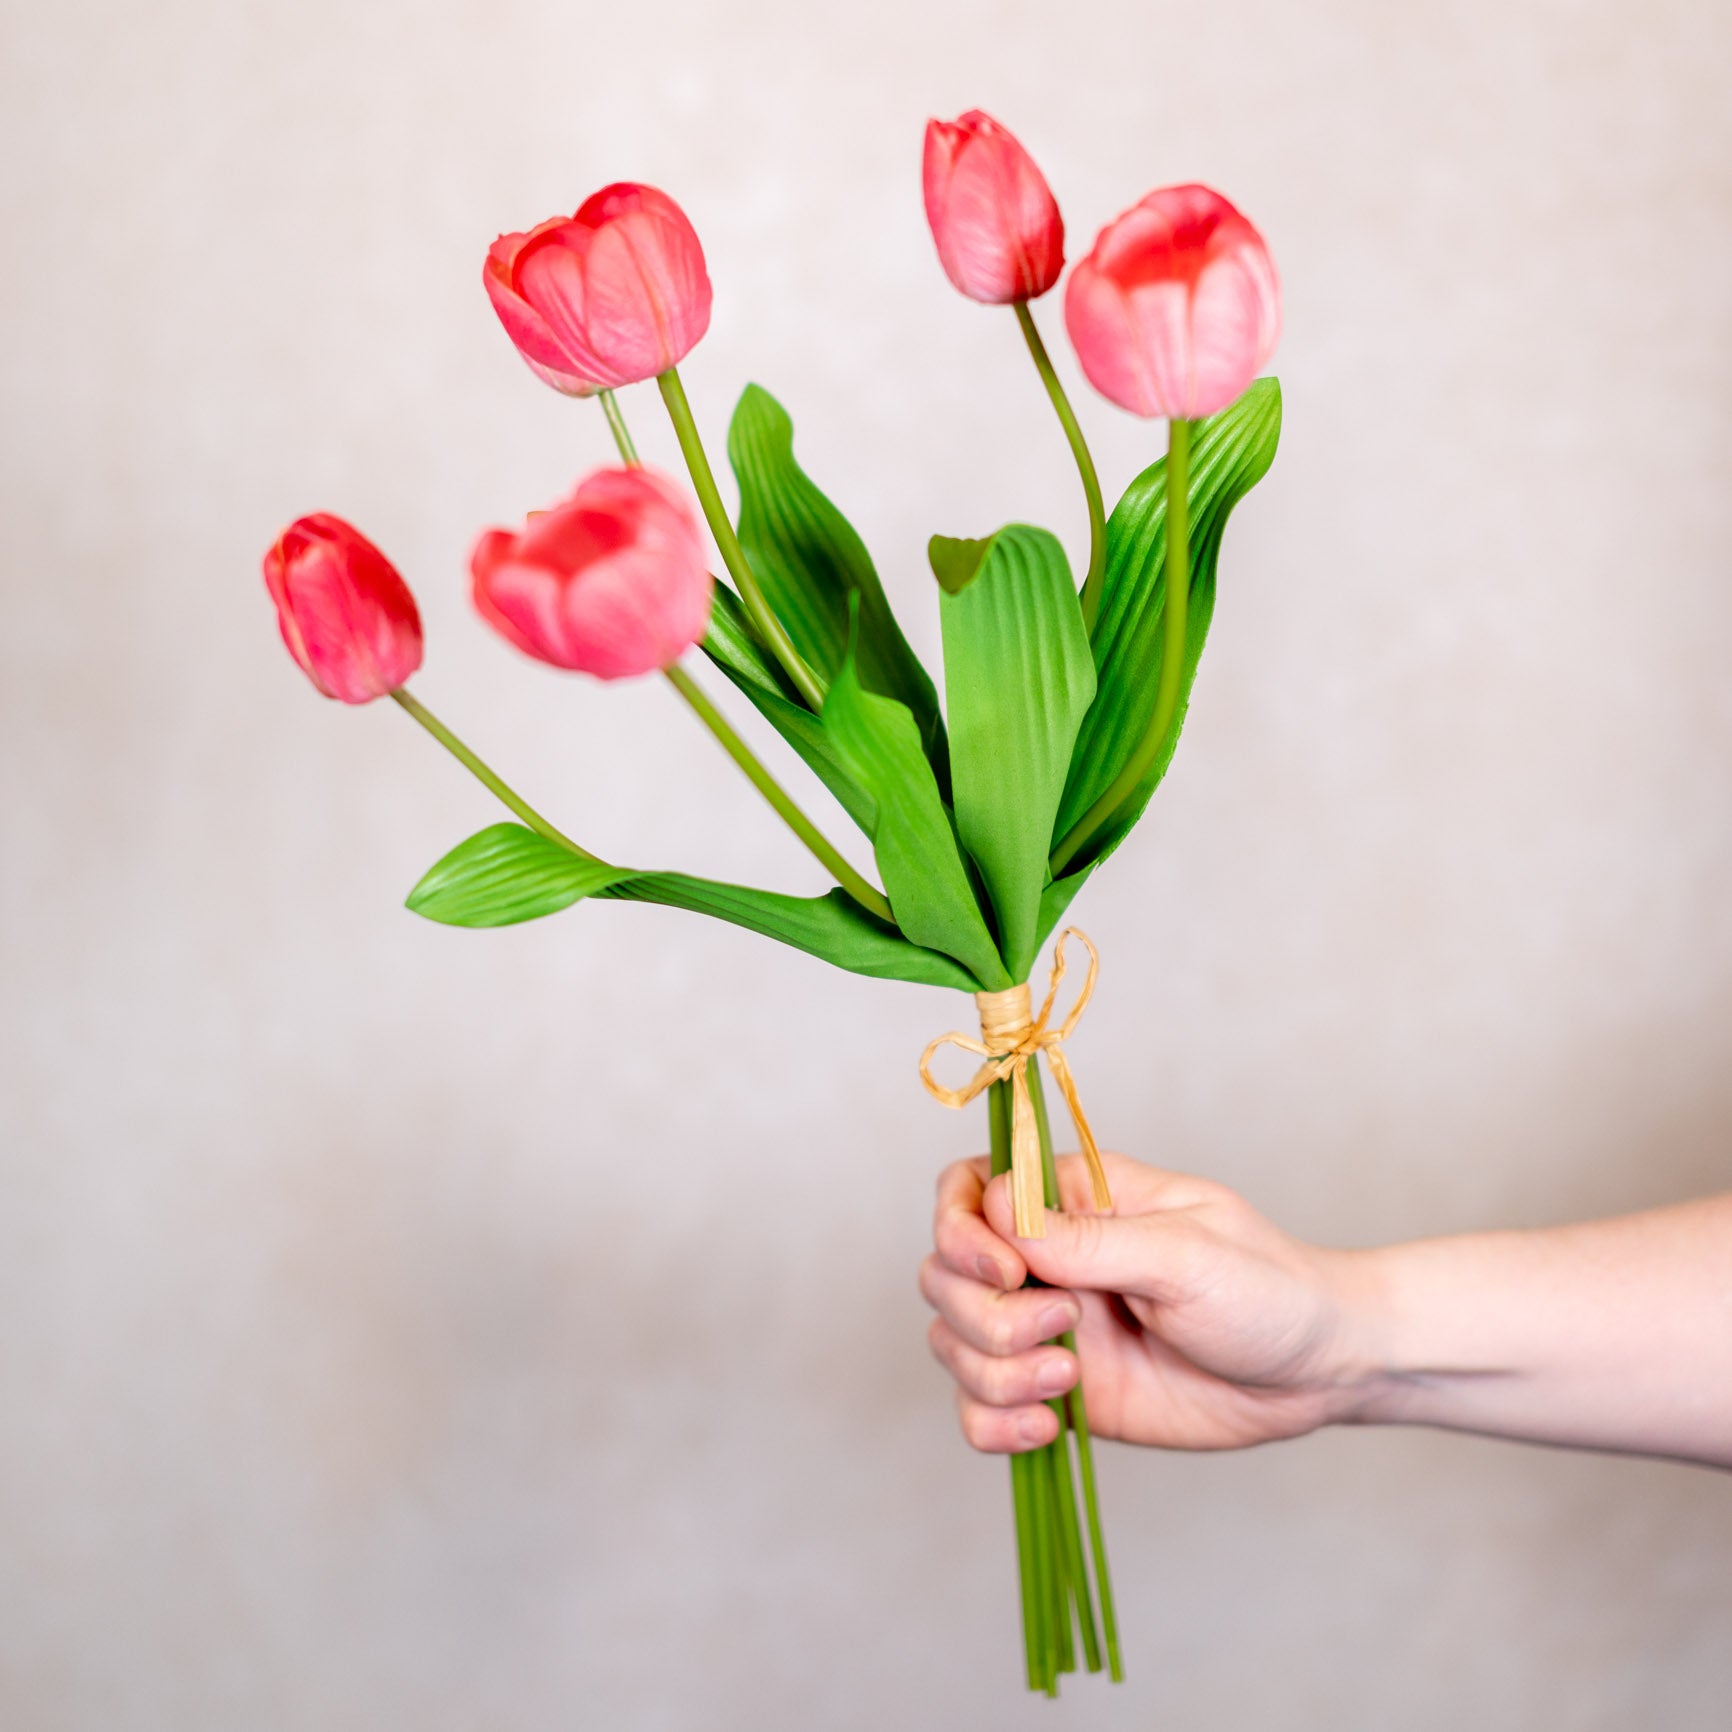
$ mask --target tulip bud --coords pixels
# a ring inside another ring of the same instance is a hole
[[[423,654],[422,627],[414,598],[398,572],[378,549],[345,521],[321,512],[298,519],[285,530],[264,557],[263,571],[289,652],[321,693],[349,704],[360,704],[395,691],[420,667]]]
[[[683,210],[663,193],[648,186],[620,182],[596,193],[570,218],[551,219],[526,234],[502,235],[490,248],[484,268],[484,286],[509,336],[533,370],[556,389],[577,396],[649,379],[676,365],[704,335],[709,323],[712,295],[701,246]]]
[[[533,513],[522,532],[487,531],[471,554],[474,602],[482,617],[516,647],[539,660],[606,679],[633,676],[668,667],[705,634],[710,614],[712,579],[696,520],[672,481],[641,468],[598,470],[583,481],[569,499],[543,513]]]
[[[1090,254],[1075,267],[1066,290],[1066,324],[1084,373],[1105,397],[1140,416],[1193,419],[1217,413],[1239,397],[1271,356],[1281,331],[1280,287],[1272,259],[1259,233],[1233,205],[1206,186],[1189,185],[1156,190],[1102,229]]]
[[[1029,300],[1045,293],[1057,281],[1064,264],[1062,217],[1042,172],[1015,137],[989,116],[975,109],[950,122],[929,121],[925,136],[923,171],[925,207],[944,270],[957,290],[980,303],[1003,304]]]

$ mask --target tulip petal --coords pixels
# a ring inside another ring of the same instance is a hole
[[[583,582],[568,586],[564,596],[564,626],[575,656],[570,665],[605,679],[631,677],[658,670],[672,663],[702,632],[708,613],[707,595],[700,614],[692,604],[692,590],[668,564],[651,551],[625,555],[599,565]]]
[[[550,235],[524,249],[514,271],[514,280],[524,301],[544,325],[563,360],[556,364],[607,389],[619,383],[589,341],[588,307],[589,291],[585,262],[587,236],[580,249],[565,232]]]
[[[1225,408],[1246,390],[1261,363],[1263,319],[1259,289],[1236,254],[1221,258],[1202,273],[1192,297],[1189,322],[1191,375],[1182,413],[1191,418],[1211,415]]]
[[[654,377],[673,363],[674,345],[667,305],[667,285],[654,269],[654,237],[644,219],[629,215],[595,234],[586,261],[586,325],[603,365],[623,382]]]
[[[544,318],[513,287],[513,264],[529,237],[515,234],[500,237],[490,250],[483,272],[484,288],[507,333],[527,363],[550,384],[574,394],[589,388],[571,369],[570,359]]]
[[[1112,280],[1085,261],[1073,271],[1065,296],[1066,328],[1086,377],[1109,400],[1134,413],[1148,417],[1162,413],[1159,397],[1127,298]]]

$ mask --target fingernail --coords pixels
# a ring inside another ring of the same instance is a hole
[[[1037,1386],[1044,1395],[1056,1395],[1068,1389],[1073,1381],[1072,1365],[1068,1358],[1054,1357],[1042,1363],[1037,1373]]]
[[[1059,1304],[1048,1308],[1041,1316],[1038,1327],[1041,1339],[1049,1339],[1074,1328],[1079,1318],[1078,1309],[1072,1304]]]
[[[1047,1422],[1040,1413],[1033,1412],[1023,1415],[1018,1422],[1017,1429],[1019,1437],[1025,1442],[1032,1444],[1043,1444],[1046,1440]]]
[[[1008,1289],[1009,1283],[1002,1268],[994,1258],[983,1254],[977,1258],[977,1272],[982,1280],[1001,1289]]]

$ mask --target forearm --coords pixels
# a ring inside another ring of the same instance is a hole
[[[1372,1422],[1421,1424],[1580,1447],[1667,1456],[1732,1467],[1732,1195],[1617,1219],[1541,1231],[1488,1233],[1410,1243],[1353,1256],[1355,1353],[1362,1367],[1362,1393],[1347,1417]]]

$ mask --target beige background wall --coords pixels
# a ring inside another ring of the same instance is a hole
[[[418,584],[431,635],[421,694],[598,851],[801,889],[820,880],[660,688],[605,689],[520,663],[469,616],[461,574],[476,529],[547,501],[608,452],[600,416],[537,387],[496,329],[476,280],[485,243],[627,175],[673,189],[705,237],[718,303],[687,383],[713,439],[748,377],[790,403],[806,459],[860,523],[922,650],[937,654],[924,537],[1029,517],[1083,541],[1075,480],[1009,320],[954,297],[932,258],[917,195],[921,124],[979,102],[1023,133],[1057,186],[1078,254],[1102,221],[1160,180],[1213,180],[1265,228],[1288,285],[1283,454],[1229,534],[1218,620],[1183,753],[1151,819],[1077,910],[1107,957],[1099,998],[1073,1051],[1100,1127],[1124,1148],[1227,1179],[1296,1231],[1341,1243],[1630,1208],[1732,1183],[1731,691],[1732,34],[1713,0],[1504,4],[754,4],[8,4],[0,10],[5,236],[4,629],[0,631],[0,1724],[24,1732],[247,1732],[691,1727],[1724,1728],[1732,1689],[1732,1499],[1724,1476],[1417,1434],[1344,1434],[1213,1460],[1109,1453],[1104,1476],[1133,1681],[1076,1686],[1056,1709],[1019,1694],[1005,1471],[962,1448],[912,1289],[935,1171],[985,1135],[919,1093],[913,1056],[961,1011],[940,992],[867,982],[674,911],[603,905],[493,936],[435,930],[398,908],[423,866],[494,812],[396,711],[323,704],[282,657],[256,561],[280,522],[322,506],[365,525]],[[1155,452],[1157,432],[1086,401],[1110,494]],[[654,458],[674,452],[643,389],[626,404]]]

